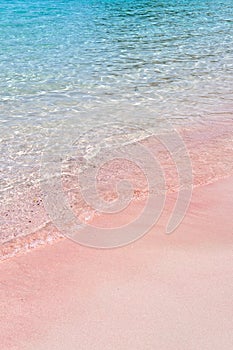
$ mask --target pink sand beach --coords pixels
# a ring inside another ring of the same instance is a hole
[[[214,1],[163,0],[159,1],[117,0],[0,0],[0,277],[0,350],[233,350],[233,73],[233,0]]]
[[[233,196],[233,176],[195,188],[188,212],[178,229],[171,235],[164,235],[164,226],[174,201],[173,194],[168,197],[165,211],[156,226],[146,235],[134,243],[119,249],[100,250],[83,247],[66,239],[9,259],[0,264],[1,282],[1,325],[0,329],[1,349],[8,350],[55,350],[130,349],[193,350],[200,349],[207,350],[214,349],[231,350],[233,346],[233,278],[233,222],[232,218]]]

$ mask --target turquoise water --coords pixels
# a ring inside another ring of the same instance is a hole
[[[144,99],[149,98],[166,99],[169,91],[173,93],[177,90],[190,98],[190,102],[194,103],[197,98],[202,98],[201,90],[197,95],[199,84],[217,99],[229,94],[232,64],[233,8],[231,0],[215,1],[176,1],[172,0],[154,1],[125,0],[121,1],[110,0],[100,1],[53,1],[49,0],[29,1],[4,1],[0,0],[1,13],[1,52],[1,97],[4,103],[25,103],[33,98],[44,107],[47,104],[57,104],[58,99],[67,101],[72,106],[80,102],[85,98],[89,100],[120,99]],[[192,101],[187,91],[193,87],[195,94]],[[7,120],[12,116],[7,115]]]
[[[23,184],[32,185],[37,181],[41,154],[47,139],[53,137],[51,133],[61,121],[65,123],[64,133],[68,136],[74,120],[76,120],[79,134],[101,122],[123,121],[153,128],[163,127],[163,119],[179,125],[190,125],[194,122],[212,121],[224,115],[232,120],[233,92],[233,9],[232,0],[186,0],[161,0],[157,1],[133,0],[40,0],[34,1],[24,0],[0,1],[0,91],[1,187],[1,195],[6,204],[5,192]],[[151,112],[147,114],[134,113],[134,109],[147,107]],[[92,142],[99,142],[99,128],[92,136]]]

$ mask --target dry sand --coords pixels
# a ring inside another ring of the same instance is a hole
[[[111,250],[98,250],[86,248],[67,240],[36,249],[29,253],[6,260],[0,264],[1,286],[1,314],[0,341],[2,350],[16,349],[23,350],[107,350],[112,349],[155,350],[210,350],[214,349],[233,350],[233,214],[233,176],[195,189],[188,213],[179,228],[171,236],[166,236],[163,232],[166,220],[166,212],[155,227],[140,240],[123,248]],[[173,198],[168,199],[168,209],[172,204]]]

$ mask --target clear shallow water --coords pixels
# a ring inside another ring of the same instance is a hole
[[[196,122],[206,123],[225,119],[232,122],[233,93],[233,8],[231,0],[210,1],[144,1],[134,0],[74,1],[30,0],[6,1],[0,0],[0,98],[1,196],[4,212],[11,211],[14,194],[18,197],[26,193],[25,186],[31,186],[39,181],[40,156],[48,139],[54,137],[52,133],[62,121],[65,125],[64,132],[67,139],[75,121],[78,135],[103,122],[117,121],[136,124],[140,127],[165,131],[167,126],[166,120],[177,126],[184,125],[189,127]],[[15,229],[20,221],[25,225],[22,214],[20,220],[17,215],[12,219],[5,217],[4,225],[13,227],[12,231],[22,232],[22,227]],[[94,145],[100,142],[100,129],[96,126],[96,131],[91,133]],[[230,149],[231,130],[222,148]],[[150,113],[134,112],[138,108],[142,111],[145,106]],[[214,152],[217,146],[213,143],[209,153]],[[29,204],[27,202],[23,213],[28,210]]]

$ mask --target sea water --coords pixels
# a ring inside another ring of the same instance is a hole
[[[62,136],[69,144],[69,134],[75,129],[77,134],[76,143],[81,134],[82,157],[88,156],[91,147],[98,151],[98,146],[107,135],[110,146],[119,143],[111,124],[118,123],[125,126],[125,141],[132,142],[154,131],[166,131],[168,124],[190,128],[195,124],[227,122],[232,127],[233,87],[233,9],[232,0],[62,0],[0,0],[0,150],[1,211],[3,219],[0,233],[4,240],[30,232],[46,219],[41,213],[39,194],[32,194],[32,188],[40,182],[40,171],[41,157],[47,144],[60,143],[55,131],[62,125]],[[216,129],[208,134],[212,151],[221,146],[227,155],[219,166],[224,175],[231,170],[224,166],[231,163],[232,149],[232,130],[227,128],[218,136]],[[137,133],[130,128],[136,125]],[[214,155],[211,162],[217,161]],[[106,124],[111,126],[102,128]]]

